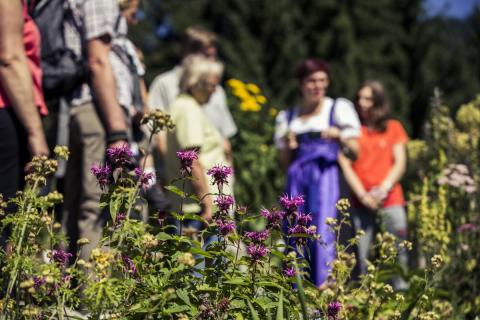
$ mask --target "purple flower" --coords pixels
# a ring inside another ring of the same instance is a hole
[[[285,194],[279,198],[279,201],[281,205],[287,213],[288,214],[290,214],[298,210],[298,208],[304,204],[304,201],[303,196],[299,195],[294,197],[289,197],[289,196]]]
[[[135,274],[137,273],[137,269],[134,262],[129,257],[125,256],[122,257],[122,258],[125,268],[126,272],[131,274]]]
[[[266,218],[267,222],[267,224],[266,228],[269,229],[279,229],[281,226],[283,219],[285,215],[285,212],[281,211],[270,211],[266,209],[262,209],[260,212],[262,216]]]
[[[68,253],[61,249],[57,250],[53,250],[53,252],[52,257],[54,261],[63,266],[64,266],[70,261],[68,260],[72,257],[72,253]]]
[[[217,206],[220,212],[228,212],[233,205],[234,204],[234,200],[232,196],[228,195],[219,195],[214,201],[214,202]]]
[[[470,223],[465,223],[467,224],[463,224],[457,228],[457,232],[461,233],[466,232],[472,231],[476,231],[478,227],[477,225]]]
[[[152,172],[147,173],[142,171],[142,169],[137,167],[137,168],[134,169],[135,174],[139,180],[140,182],[140,187],[145,190],[146,189],[151,186],[152,183],[155,179],[155,174]]]
[[[207,171],[207,175],[210,175],[212,178],[212,184],[216,184],[220,191],[222,189],[224,184],[228,184],[228,177],[233,174],[233,170],[231,167],[222,165],[216,165]]]
[[[95,164],[90,168],[91,173],[95,176],[100,187],[103,189],[112,181],[112,171],[110,167],[109,167],[107,163],[104,167]]]
[[[217,219],[216,221],[220,234],[222,234],[224,236],[231,233],[235,231],[236,227],[236,225],[234,221],[225,221],[225,222],[220,219]]]
[[[43,277],[41,277],[33,276],[34,286],[33,284],[34,289],[38,289],[40,287],[44,284],[46,283],[46,279]]]
[[[310,214],[306,214],[298,213],[296,215],[297,219],[297,223],[304,226],[310,225],[309,224],[312,220],[312,216]]]
[[[120,147],[116,147],[108,148],[106,152],[107,158],[108,161],[113,168],[119,168],[127,164],[131,163],[133,157],[133,153],[132,152],[129,148],[127,144],[124,144],[124,145]]]
[[[338,319],[338,314],[342,306],[340,302],[336,301],[333,301],[328,304],[327,312],[329,320],[334,320]]]
[[[188,150],[184,151],[180,151],[176,152],[176,154],[179,159],[181,164],[180,173],[183,175],[190,175],[192,171],[192,169],[193,161],[198,159],[198,155],[197,151],[193,150]]]
[[[126,214],[124,213],[119,213],[121,212],[117,213],[114,224],[115,228],[116,227],[120,226],[125,219],[126,221]]]
[[[283,274],[284,276],[290,278],[295,276],[296,274],[295,268],[293,267],[286,267],[285,269],[284,267]]]
[[[255,243],[260,243],[266,240],[270,236],[270,232],[267,230],[263,230],[265,231],[257,232],[245,232],[245,236]]]
[[[258,261],[269,253],[269,249],[267,249],[264,245],[260,244],[251,244],[247,246],[247,253],[251,258],[254,262],[257,262]]]

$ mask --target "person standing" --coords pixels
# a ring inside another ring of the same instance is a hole
[[[40,117],[48,114],[41,87],[40,48],[40,34],[34,22],[28,14],[25,2],[21,0],[0,0],[0,137],[0,192],[3,196],[4,200],[15,196],[16,192],[22,188],[24,183],[23,179],[25,166],[32,156],[48,155],[49,151]]]
[[[101,215],[101,211],[99,207],[101,191],[94,176],[90,172],[91,165],[101,163],[104,159],[106,147],[118,147],[127,144],[128,136],[125,115],[117,100],[116,87],[116,81],[109,57],[112,42],[117,36],[116,24],[120,14],[117,0],[67,0],[71,13],[64,23],[66,44],[75,54],[88,62],[89,77],[87,81],[78,85],[68,98],[70,106],[69,110],[70,122],[69,148],[71,152],[66,171],[65,204],[66,212],[63,223],[70,238],[70,250],[75,252],[76,238],[89,238],[90,244],[80,247],[80,257],[87,260],[92,249],[96,246],[100,239],[106,218]]]
[[[360,123],[352,103],[346,99],[342,98],[334,99],[326,95],[330,80],[330,70],[328,65],[323,61],[311,58],[302,62],[298,68],[296,74],[300,87],[302,98],[300,105],[288,110],[281,111],[276,117],[275,140],[276,145],[279,150],[282,163],[287,172],[287,179],[286,192],[288,196],[295,197],[300,195],[304,197],[304,204],[298,209],[303,213],[312,214],[312,225],[316,226],[318,234],[320,234],[323,244],[313,240],[308,240],[309,254],[305,254],[309,262],[310,268],[310,279],[315,285],[320,286],[327,280],[329,265],[335,257],[335,246],[336,236],[330,230],[326,223],[326,218],[336,218],[336,204],[340,196],[340,180],[337,160],[339,153],[344,152],[354,157],[358,151],[357,139],[359,135]]]
[[[202,109],[215,127],[224,139],[224,151],[230,163],[232,163],[232,153],[230,141],[229,139],[237,133],[237,129],[227,105],[225,90],[218,83],[211,97]],[[159,108],[169,113],[171,105],[180,92],[179,83],[183,71],[183,67],[179,65],[168,71],[157,76],[153,81],[149,89],[148,103],[151,108]],[[203,55],[209,59],[213,60],[217,59],[218,36],[212,32],[202,27],[196,26],[187,28],[183,45],[183,59],[193,54],[198,54]],[[158,149],[162,152],[163,148],[161,139]]]
[[[399,182],[406,169],[406,145],[408,141],[408,137],[402,125],[399,121],[391,119],[389,107],[382,84],[377,81],[370,80],[362,84],[358,90],[355,103],[362,124],[359,142],[360,151],[358,158],[354,161],[341,156],[339,160],[347,182],[353,191],[354,210],[352,215],[354,226],[357,230],[364,230],[365,235],[361,237],[358,246],[358,260],[360,274],[365,274],[367,270],[367,261],[370,248],[376,233],[382,223],[386,231],[394,235],[400,240],[405,240],[407,236],[407,223],[403,191]],[[404,250],[400,250],[398,258],[399,262],[402,267],[406,268],[408,264],[408,253]],[[407,284],[401,277],[397,276],[393,278],[393,285],[395,289],[405,289]]]

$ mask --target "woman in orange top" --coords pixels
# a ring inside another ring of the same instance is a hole
[[[395,235],[400,240],[404,240],[407,235],[407,226],[403,192],[399,181],[406,170],[406,145],[408,137],[400,121],[390,119],[389,108],[382,85],[377,81],[367,81],[358,89],[355,104],[362,124],[359,145],[360,151],[356,161],[352,161],[343,156],[338,159],[346,179],[354,194],[353,202],[354,206],[353,222],[356,229],[365,230],[365,235],[360,240],[358,246],[358,261],[361,274],[365,273],[367,268],[366,261],[371,243],[379,226],[378,222],[383,223],[385,230]],[[398,289],[405,288],[406,284],[401,277],[395,277],[392,284]],[[407,267],[408,257],[404,250],[399,256],[399,262],[403,267]]]

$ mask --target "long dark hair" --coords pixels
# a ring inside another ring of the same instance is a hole
[[[387,121],[390,119],[390,107],[388,101],[386,97],[384,88],[382,84],[378,81],[374,80],[367,80],[361,85],[357,91],[357,95],[355,99],[355,106],[360,117],[362,124],[370,126],[379,131],[382,132],[386,130]],[[362,117],[358,103],[359,98],[358,95],[359,91],[365,87],[369,87],[372,91],[373,99],[373,106],[370,112],[368,120],[363,118]]]

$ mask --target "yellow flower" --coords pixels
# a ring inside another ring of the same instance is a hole
[[[142,236],[142,245],[146,248],[152,248],[158,245],[158,239],[155,238],[155,236],[149,233],[147,233]]]
[[[273,107],[269,109],[269,113],[271,117],[276,117],[276,116],[278,113],[278,109],[277,109]]]
[[[261,91],[259,87],[255,84],[251,83],[248,83],[246,86],[249,91],[254,94],[259,94]]]
[[[237,97],[244,101],[246,100],[253,99],[249,92],[247,91],[243,88],[235,88],[232,93]]]
[[[195,265],[195,259],[191,253],[187,252],[185,253],[184,253],[177,258],[177,262],[180,264],[186,265],[192,267]]]
[[[250,100],[243,100],[245,101],[241,102],[240,107],[241,110],[247,112],[257,112],[261,110],[261,108],[259,104],[253,99],[248,99]]]
[[[227,81],[227,85],[228,85],[232,88],[241,88],[245,87],[245,84],[241,81],[237,79],[232,78]]]
[[[261,104],[265,104],[267,101],[266,97],[262,95],[257,95],[256,98],[257,102]]]

